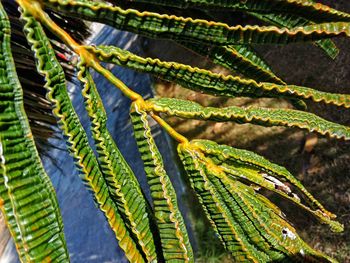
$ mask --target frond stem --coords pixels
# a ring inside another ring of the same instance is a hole
[[[135,92],[126,86],[120,79],[115,76],[108,70],[104,68],[94,54],[83,45],[81,45],[74,40],[69,34],[54,22],[42,8],[41,0],[16,0],[23,10],[28,12],[32,15],[54,34],[60,39],[71,49],[77,54],[78,54],[85,65],[94,69],[100,74],[104,76],[108,80],[116,87],[126,96],[133,101],[137,101],[141,108],[147,109],[149,105],[144,100],[141,95]],[[188,139],[174,130],[169,124],[160,117],[152,112],[148,111],[151,117],[161,126],[167,131],[170,136],[180,143],[188,143]]]
[[[54,22],[42,8],[42,6],[39,0],[16,0],[23,10],[28,12],[39,21],[47,28],[67,45],[71,49],[85,62],[87,66],[95,69],[99,73],[109,80],[112,84],[122,91],[124,95],[131,99],[133,101],[139,100],[143,100],[141,95],[133,91],[129,88],[120,80],[116,77],[108,70],[101,66],[99,61],[94,54],[78,43],[64,30]]]
[[[46,27],[60,39],[70,48],[76,53],[80,55],[82,55],[84,48],[78,43],[66,32],[54,22],[42,8],[42,3],[38,0],[16,0],[17,2],[23,10],[28,12],[36,19]]]
[[[179,133],[173,128],[165,121],[159,116],[155,114],[152,112],[149,113],[149,114],[159,125],[165,129],[170,136],[180,143],[185,144],[189,143],[188,142],[188,139]]]
[[[99,62],[95,61],[91,62],[93,63],[89,63],[91,67],[95,69],[96,71],[102,75],[116,87],[126,96],[132,100],[133,101],[140,101],[144,102],[144,101],[141,95],[133,91],[124,84],[120,79],[115,76],[108,70],[101,66]]]

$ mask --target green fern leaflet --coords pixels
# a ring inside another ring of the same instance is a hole
[[[222,145],[206,140],[190,140],[179,133],[164,120],[169,116],[219,122],[251,123],[256,125],[293,127],[339,139],[350,140],[350,128],[324,119],[307,111],[305,102],[309,100],[350,109],[350,95],[324,92],[308,87],[288,84],[278,76],[253,47],[259,44],[285,44],[297,42],[309,42],[317,46],[331,58],[335,58],[339,52],[332,37],[350,37],[350,14],[332,8],[310,0],[248,0],[244,1],[198,0],[175,1],[136,0],[138,6],[147,7],[151,10],[182,10],[190,8],[208,13],[213,8],[241,12],[254,17],[267,25],[241,25],[231,26],[220,21],[213,21],[125,8],[116,1],[94,0],[15,0],[20,12],[25,36],[35,58],[36,69],[45,79],[46,96],[51,105],[68,148],[84,181],[107,220],[129,262],[195,262],[196,256],[183,216],[179,208],[176,191],[165,169],[162,156],[155,142],[149,123],[151,119],[158,123],[174,140],[188,180],[206,216],[222,245],[237,262],[336,262],[336,260],[314,249],[303,240],[281,210],[263,193],[270,192],[294,204],[304,212],[311,215],[334,232],[343,232],[344,226],[288,170],[253,152]],[[23,105],[23,91],[12,56],[10,20],[4,6],[0,5],[0,206],[22,262],[70,262],[63,231],[63,224],[53,186],[41,163]],[[82,45],[52,19],[52,12],[80,19],[101,23],[148,37],[172,40],[231,72],[224,74],[175,62],[140,56],[114,46]],[[270,97],[286,99],[297,109],[245,107],[205,107],[193,101],[168,98],[145,99],[122,82],[106,66],[107,62],[155,76],[166,81],[177,83],[185,88],[223,97],[248,97],[253,98]],[[134,130],[134,135],[144,166],[151,202],[145,196],[136,176],[123,156],[106,125],[108,117],[92,75],[93,70],[104,77],[131,101],[130,117]],[[90,123],[90,128],[94,148],[89,143],[89,135],[83,127],[67,92],[67,77],[53,47],[48,30],[78,57],[78,63],[73,63]]]

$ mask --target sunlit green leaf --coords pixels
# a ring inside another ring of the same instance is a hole
[[[16,73],[10,45],[10,24],[1,2],[0,5],[0,99],[0,207],[4,214],[14,240],[22,262],[68,261],[69,258],[64,237],[62,221],[53,186],[44,170],[37,152],[26,114],[23,107],[23,92]]]
[[[167,98],[150,99],[150,108],[154,111],[184,118],[208,120],[223,122],[228,121],[233,121],[239,123],[251,123],[266,126],[278,126],[295,127],[307,130],[311,132],[315,132],[332,137],[350,140],[350,128],[346,126],[331,122],[321,118],[314,114],[306,112],[288,109],[268,108],[262,108],[250,107],[246,108],[233,106],[222,108],[204,107],[197,103],[192,101]]]
[[[160,153],[151,134],[151,130],[147,118],[147,113],[141,109],[137,103],[133,103],[131,110],[131,117],[133,124],[135,136],[144,166],[153,201],[154,215],[156,219],[161,239],[164,257],[166,261],[175,261],[194,262],[192,249],[181,213],[178,207],[175,190],[164,168],[163,161]]]
[[[91,120],[92,128],[92,133],[99,156],[100,165],[113,200],[116,202],[123,217],[124,221],[128,227],[134,234],[136,239],[146,256],[148,262],[156,261],[157,257],[155,245],[151,228],[150,218],[147,201],[141,190],[140,186],[134,174],[120,152],[106,126],[107,120],[107,116],[101,100],[92,77],[85,66],[81,63],[78,75],[79,80],[83,83],[84,87],[82,92],[85,99],[85,103],[87,111]]]
[[[31,45],[37,59],[37,66],[38,72],[44,75],[46,80],[45,88],[48,90],[48,99],[53,103],[54,107],[53,111],[58,120],[64,135],[68,137],[67,141],[68,147],[71,153],[76,160],[76,165],[81,172],[81,176],[89,188],[94,194],[95,199],[106,217],[119,242],[119,245],[125,252],[126,257],[133,262],[144,262],[143,256],[138,250],[136,243],[130,236],[116,205],[112,199],[96,158],[88,142],[87,136],[72,105],[67,92],[64,73],[55,56],[55,54],[40,24],[29,14],[24,11],[23,18],[26,22],[25,29],[28,41]]]
[[[91,50],[100,59],[105,62],[113,63],[143,72],[149,73],[169,81],[175,82],[187,88],[218,96],[234,97],[238,96],[259,97],[279,97],[293,99],[310,99],[317,102],[322,102],[339,106],[350,107],[350,94],[337,94],[324,92],[305,87],[293,85],[282,85],[265,82],[257,82],[252,79],[244,79],[237,76],[218,74],[211,71],[175,62],[165,62],[158,59],[144,58],[127,51],[111,46],[100,46],[98,47],[86,47],[87,50]]]
[[[282,212],[266,198],[256,191],[254,186],[244,183],[232,177],[232,174],[220,164],[215,163],[213,156],[206,155],[205,149],[206,141],[198,141],[194,142],[179,144],[178,151],[191,182],[192,187],[196,192],[199,199],[208,217],[221,240],[225,246],[239,262],[247,262],[298,261],[334,262],[332,259],[312,249],[297,235],[296,230],[286,221]],[[213,155],[218,158],[230,149],[226,147],[225,152],[219,150],[219,146],[217,146],[217,152]],[[242,161],[241,167],[251,164]],[[229,168],[235,171],[235,166],[233,165]],[[197,148],[200,143],[203,147]],[[209,143],[214,145],[213,141]],[[247,174],[241,174],[242,177]]]

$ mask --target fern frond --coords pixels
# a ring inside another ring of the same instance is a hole
[[[113,139],[106,126],[107,120],[107,116],[94,82],[87,67],[81,62],[78,66],[80,70],[78,74],[78,78],[84,85],[82,92],[85,102],[86,109],[90,117],[92,126],[91,130],[99,157],[102,171],[112,197],[116,203],[123,218],[131,232],[135,235],[137,242],[146,256],[147,262],[153,262],[157,260],[155,244],[151,228],[150,216],[146,199],[134,174],[117,147]]]
[[[114,0],[16,0],[20,10],[26,36],[36,59],[36,70],[44,77],[47,95],[71,153],[83,180],[92,192],[98,206],[105,216],[128,260],[132,262],[194,262],[194,256],[184,220],[178,206],[176,192],[164,167],[163,160],[152,135],[148,117],[152,117],[179,144],[178,151],[192,186],[218,236],[227,250],[240,262],[310,261],[335,262],[334,260],[308,246],[298,235],[279,208],[263,195],[266,191],[288,200],[337,232],[343,231],[343,225],[333,219],[337,217],[330,212],[287,170],[250,151],[242,150],[204,140],[189,141],[161,118],[158,113],[186,118],[256,124],[264,126],[276,126],[295,127],[337,138],[350,139],[350,128],[323,119],[313,114],[297,110],[229,107],[223,108],[205,107],[193,102],[175,99],[143,99],[142,95],[128,87],[103,64],[112,63],[161,78],[204,93],[228,97],[245,96],[253,98],[267,97],[286,98],[298,107],[304,107],[304,99],[350,108],[350,94],[334,94],[294,85],[287,85],[253,49],[254,44],[286,44],[296,42],[314,41],[333,57],[338,50],[330,38],[341,36],[350,37],[350,14],[336,10],[311,0],[183,0],[175,1],[135,0],[151,5],[150,10],[160,10],[172,13],[175,8],[157,8],[155,4],[182,8],[191,7],[198,10],[190,15],[207,17],[212,14],[208,9],[237,10],[254,16],[275,26],[242,25],[232,26],[225,23],[123,8],[124,3],[111,4]],[[9,22],[0,3],[0,85],[0,130],[0,208],[4,212],[21,258],[24,262],[69,261],[64,239],[61,219],[53,187],[43,169],[37,154],[22,104],[23,98],[11,55]],[[102,23],[124,30],[150,37],[173,40],[198,53],[209,57],[215,63],[239,73],[244,77],[222,74],[178,63],[142,57],[116,47],[108,46],[83,45],[74,39],[68,25],[59,26],[51,16],[68,16]],[[153,206],[148,203],[135,175],[123,157],[107,128],[107,114],[91,74],[91,69],[103,76],[131,101],[130,115],[138,148],[143,161]],[[64,53],[57,55],[78,72],[78,79],[83,85],[82,92],[86,110],[90,118],[90,128],[95,147],[90,146],[88,136],[77,115],[67,92],[66,76],[42,25],[61,43],[75,55],[67,59]],[[176,13],[186,12],[177,9]]]
[[[320,202],[316,200],[294,176],[285,168],[270,162],[258,154],[245,150],[237,149],[224,145],[219,145],[214,142],[205,140],[194,140],[192,144],[206,154],[215,156],[215,161],[213,158],[214,164],[216,160],[224,165],[231,162],[238,163],[237,168],[241,163],[253,177],[263,179],[266,181],[270,181],[275,188],[280,188],[278,193],[286,192],[298,206],[300,202],[300,198],[293,193],[286,187],[278,184],[280,180],[287,182],[292,186],[303,194],[306,201],[315,208],[314,212],[305,206],[301,205],[301,207],[307,210],[320,219],[320,221],[328,224],[334,232],[339,232],[343,231],[343,226],[337,222],[329,219],[337,217],[325,209]],[[277,177],[277,182],[272,178]],[[233,169],[237,169],[231,165]],[[232,175],[237,176],[237,173]],[[248,167],[254,168],[252,170]],[[248,172],[246,175],[250,176]]]
[[[26,115],[23,106],[23,92],[16,73],[10,45],[10,23],[1,3],[0,4],[0,75],[0,177],[0,207],[4,214],[14,240],[22,262],[64,261],[68,262],[69,258],[64,237],[62,221],[54,189],[49,178],[45,172],[38,155]]]
[[[269,23],[276,26],[281,27],[285,27],[291,29],[300,26],[304,26],[313,24],[315,23],[311,21],[302,17],[291,14],[285,13],[274,13],[264,14],[252,12],[249,12],[249,14],[261,20]],[[339,50],[331,39],[317,40],[314,44],[322,49],[330,58],[335,59],[339,52]]]
[[[335,215],[325,209],[305,188],[289,171],[282,167],[272,163],[255,153],[248,151],[234,148],[224,145],[219,145],[214,142],[206,140],[194,140],[191,144],[200,149],[203,154],[210,157],[213,163],[220,166],[228,175],[230,177],[236,180],[238,178],[249,181],[254,184],[275,192],[299,206],[314,215],[321,222],[329,225],[333,232],[343,232],[343,225],[335,221],[331,220],[331,218],[335,218]],[[304,198],[311,207],[303,204],[299,196],[291,190],[294,188],[302,193]],[[287,182],[290,186],[285,185],[284,182]]]
[[[221,122],[232,121],[239,123],[251,123],[266,126],[278,126],[295,127],[303,129],[336,138],[350,140],[350,128],[339,124],[328,121],[314,114],[302,111],[288,109],[266,108],[258,108],[250,107],[246,108],[233,106],[222,108],[204,107],[195,102],[171,98],[159,98],[155,99],[150,99],[149,104],[150,110],[160,113],[165,113],[171,116],[175,116],[183,118],[207,120],[217,121]]]
[[[339,21],[350,22],[350,14],[336,10],[313,0],[244,0],[246,1],[236,0],[229,1],[221,0],[181,0],[177,1],[167,0],[135,0],[135,2],[140,2],[159,5],[171,6],[184,9],[189,8],[194,8],[198,7],[203,8],[214,8],[234,10],[259,12],[260,13],[269,13],[280,12],[296,14],[309,19],[313,19],[319,21]]]
[[[338,55],[340,51],[336,45],[332,40],[328,39],[323,39],[325,40],[320,40],[315,42],[316,47],[317,46],[324,51],[326,55],[330,57],[331,59],[335,59]]]
[[[336,94],[324,92],[305,87],[293,85],[282,85],[264,82],[259,83],[251,79],[243,79],[239,77],[214,73],[210,71],[174,62],[165,62],[158,59],[145,58],[135,55],[128,51],[122,50],[116,47],[106,46],[90,47],[86,46],[86,49],[94,52],[98,59],[102,61],[112,63],[130,68],[138,71],[152,74],[165,80],[177,83],[187,88],[219,96],[231,97],[242,96],[246,96],[254,98],[261,97],[281,97],[291,99],[310,99],[317,102],[323,102],[339,106],[350,107],[350,95],[346,94]]]
[[[214,62],[215,64],[220,65],[235,72],[237,72],[248,78],[254,79],[258,82],[270,82],[280,84],[285,84],[279,77],[275,75],[270,67],[256,52],[251,46],[247,45],[214,46],[208,46],[197,43],[185,42],[181,41],[180,44],[190,49],[199,54],[208,58]]]
[[[267,254],[259,250],[251,243],[249,239],[245,237],[244,231],[242,228],[231,214],[227,205],[215,188],[215,187],[209,179],[207,173],[211,171],[211,168],[206,169],[206,165],[199,160],[195,153],[188,151],[180,144],[178,148],[179,153],[193,188],[196,192],[199,199],[207,216],[226,249],[230,252],[238,262],[258,262],[259,257],[266,262],[270,259]]]
[[[142,12],[132,9],[123,9],[117,6],[112,6],[103,2],[94,2],[90,0],[72,0],[68,1],[56,0],[45,0],[44,3],[50,8],[54,8],[68,15],[106,24],[114,27],[118,29],[124,30],[155,38],[163,38],[177,40],[197,42],[204,42],[210,44],[220,45],[262,43],[266,43],[285,44],[295,42],[316,40],[338,36],[350,36],[350,25],[346,22],[333,22],[317,24],[294,28],[290,30],[285,28],[279,28],[272,26],[265,27],[253,26],[230,26],[224,23],[188,18],[179,17],[172,15],[161,14],[149,12]]]
[[[134,133],[144,166],[153,201],[154,214],[156,219],[162,244],[163,254],[166,262],[175,262],[179,261],[190,262],[194,261],[192,249],[181,213],[177,205],[176,194],[171,182],[164,168],[163,161],[153,138],[151,134],[151,130],[147,118],[147,113],[141,109],[137,102],[134,102],[131,107],[131,117],[134,129]]]
[[[63,133],[67,138],[67,145],[70,152],[76,160],[76,164],[81,173],[83,179],[93,193],[100,209],[104,212],[109,224],[119,241],[119,245],[124,251],[127,258],[133,262],[144,262],[143,256],[139,251],[135,242],[130,236],[128,231],[115,203],[113,201],[97,160],[88,142],[87,136],[72,105],[67,92],[64,73],[46,36],[41,26],[29,13],[24,10],[22,17],[26,23],[24,27],[28,42],[30,43],[37,59],[37,66],[38,72],[44,75],[46,82],[45,87],[48,91],[47,97],[52,103],[54,108],[53,113],[57,117]]]
[[[203,155],[202,148],[196,148],[198,143],[193,144],[191,142],[187,144],[179,144],[178,151],[191,182],[192,186],[196,192],[206,212],[208,217],[223,243],[239,262],[251,261],[252,262],[264,262],[289,260],[334,262],[332,259],[310,248],[297,234],[295,229],[285,220],[283,215],[280,210],[267,199],[257,192],[251,187],[244,184],[237,180],[231,180],[226,172],[221,166],[214,163],[211,158]]]

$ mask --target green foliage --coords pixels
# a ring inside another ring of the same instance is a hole
[[[16,73],[10,47],[10,23],[0,3],[1,53],[0,104],[0,204],[11,233],[17,245],[17,249],[23,262],[54,261],[68,261],[68,255],[63,234],[63,226],[54,190],[49,178],[45,172],[39,158],[24,110],[22,90]]]
[[[350,140],[350,128],[334,123],[306,111],[305,99],[350,108],[350,95],[327,93],[307,87],[286,84],[257,53],[251,44],[286,44],[294,42],[314,41],[329,57],[334,58],[339,51],[330,38],[337,36],[350,36],[350,15],[312,1],[281,0],[213,1],[209,0],[171,1],[136,0],[151,7],[157,6],[203,9],[219,8],[244,12],[272,25],[264,26],[230,26],[224,23],[124,8],[103,1],[83,0],[18,0],[24,32],[34,54],[38,73],[44,76],[47,95],[71,153],[82,178],[105,216],[128,260],[132,262],[194,262],[195,258],[183,218],[178,206],[176,192],[164,167],[162,157],[153,138],[148,118],[152,118],[178,142],[178,152],[193,190],[196,194],[208,219],[224,247],[239,262],[305,261],[318,262],[335,262],[335,260],[312,248],[302,240],[281,210],[266,197],[260,189],[272,192],[294,204],[337,232],[343,231],[343,227],[335,218],[296,178],[285,169],[252,152],[231,147],[204,140],[188,140],[163,120],[162,115],[223,122],[251,123],[263,126],[279,126],[294,127],[340,139]],[[10,23],[4,8],[0,3],[0,153],[0,204],[22,262],[68,262],[69,258],[64,239],[62,221],[52,185],[41,164],[23,107],[23,93],[12,58],[10,42]],[[113,46],[81,45],[51,19],[46,10],[50,9],[69,16],[103,23],[149,37],[171,39],[201,55],[207,56],[212,62],[240,75],[225,75],[179,63],[142,57]],[[191,101],[165,98],[145,99],[128,87],[100,63],[112,63],[177,83],[186,88],[225,97],[247,96],[252,98],[267,97],[287,98],[299,110],[231,107],[223,108],[205,107]],[[132,101],[130,113],[136,141],[143,161],[152,200],[150,205],[135,175],[123,157],[106,126],[107,116],[90,70],[94,70],[105,77]],[[73,107],[67,92],[66,77],[44,28],[52,33],[77,55],[79,62],[75,65],[90,122],[96,154],[89,144],[88,137]]]
[[[252,79],[247,79],[230,75],[226,76],[222,74],[214,73],[208,70],[197,68],[174,62],[165,62],[158,59],[144,58],[137,56],[127,51],[121,50],[115,47],[99,47],[95,48],[88,48],[88,50],[92,49],[94,53],[101,61],[113,63],[143,72],[150,73],[169,81],[175,82],[187,88],[219,96],[229,97],[246,96],[255,98],[260,97],[279,97],[293,99],[310,99],[317,102],[323,102],[339,106],[350,107],[350,95],[344,94],[333,94],[324,92],[301,86],[276,84],[267,82],[257,82]]]
[[[238,173],[241,178],[247,176],[247,180],[253,179],[248,173],[241,173],[245,170],[250,170],[245,164],[238,164],[238,170],[235,164],[228,165],[225,159],[225,165],[220,166],[215,164],[212,158],[220,158],[224,151],[231,150],[229,147],[222,149],[217,145],[210,145],[216,147],[216,152],[210,152],[214,157],[210,158],[204,155],[202,149],[195,147],[199,145],[206,147],[207,143],[198,140],[195,144],[179,145],[178,150],[191,181],[192,186],[196,191],[208,217],[227,250],[233,254],[235,259],[239,262],[244,262],[248,261],[257,262],[282,261],[287,257],[302,260],[305,252],[310,258],[317,260],[322,255],[308,247],[297,235],[295,229],[284,220],[284,217],[280,210],[267,199],[255,191],[252,187],[240,182],[236,177]],[[262,177],[268,178],[268,176],[263,174]]]
[[[107,117],[103,105],[99,103],[94,103],[101,101],[91,75],[85,67],[81,65],[78,75],[79,79],[84,85],[83,94],[85,99],[87,112],[91,118],[93,136],[101,164],[101,170],[105,177],[106,182],[113,200],[118,206],[127,227],[131,230],[142,249],[148,261],[154,261],[157,257],[152,232],[150,228],[150,222],[148,216],[148,205],[135,176],[115,144],[110,134],[106,128]]]
[[[239,123],[251,123],[266,126],[277,126],[296,127],[332,137],[339,138],[350,139],[350,128],[336,123],[330,122],[314,114],[302,111],[287,109],[265,108],[254,108],[252,107],[244,108],[233,106],[224,108],[204,107],[197,103],[191,101],[167,98],[150,99],[150,107],[153,111],[183,118],[209,120],[221,122],[233,121]]]
[[[144,165],[145,170],[153,201],[154,215],[156,219],[162,244],[164,259],[169,262],[178,261],[193,262],[193,254],[185,225],[177,204],[175,191],[165,170],[160,152],[157,147],[151,134],[151,130],[147,120],[147,113],[139,108],[141,106],[134,102],[131,109],[131,118],[133,123],[135,136]]]

